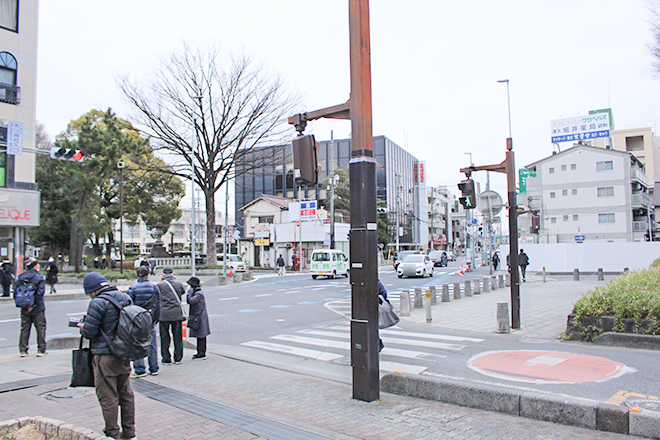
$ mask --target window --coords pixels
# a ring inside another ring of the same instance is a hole
[[[556,217],[552,217],[551,219],[551,223],[554,224],[558,223],[557,222],[557,218]]]
[[[567,169],[567,165],[561,165],[561,171],[566,171]]]
[[[18,32],[18,0],[0,0],[0,27],[11,31]]]
[[[577,170],[577,165],[575,164],[571,164],[571,170]]]
[[[605,171],[609,171],[613,170],[613,162],[611,161],[600,161],[602,162],[597,162],[597,170],[598,172]]]
[[[577,215],[573,215],[573,221],[577,221],[579,220],[579,216]]]
[[[555,171],[554,167],[550,167],[549,170],[549,174],[554,174],[555,172]]]
[[[7,52],[0,52],[0,83],[15,86],[17,78],[17,62],[14,56]]]
[[[261,223],[265,223],[272,224],[273,222],[274,217],[272,216],[268,216],[264,217],[258,217],[259,221],[257,222]]]
[[[602,187],[597,189],[598,195],[598,197],[614,197],[614,188],[612,187]]]
[[[563,221],[565,222],[569,221],[569,215],[564,215],[563,217]]]
[[[556,193],[554,192],[550,192],[550,198],[556,198]]]
[[[598,220],[600,224],[615,223],[615,214],[613,213],[609,213],[605,214],[599,214],[598,216]]]
[[[576,189],[572,189],[571,193],[573,194],[571,195],[576,195],[578,194],[578,190]]]
[[[567,196],[568,194],[568,190],[564,189],[566,190],[562,190],[562,196]]]

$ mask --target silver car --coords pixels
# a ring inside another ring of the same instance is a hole
[[[415,276],[420,277],[424,277],[427,275],[431,277],[433,276],[434,264],[432,260],[426,255],[409,255],[397,266],[397,275],[400,279],[404,276],[410,277]]]

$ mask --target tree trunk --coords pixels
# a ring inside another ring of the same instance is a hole
[[[82,263],[83,243],[82,231],[80,231],[80,224],[82,220],[87,197],[86,191],[82,196],[78,211],[71,223],[70,246],[69,252],[70,256],[69,264],[74,266],[76,274],[77,273],[81,272]]]
[[[215,193],[211,190],[205,193],[206,217],[207,255],[207,265],[214,266],[217,264],[216,234],[215,229],[216,229],[215,206]]]

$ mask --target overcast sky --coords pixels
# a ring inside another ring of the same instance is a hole
[[[616,129],[655,126],[660,122],[660,80],[654,77],[648,45],[651,41],[649,5],[643,0],[474,0],[452,1],[428,0],[371,0],[373,134],[387,136],[427,164],[428,185],[448,185],[457,194],[456,183],[463,178],[457,169],[469,165],[468,151],[477,166],[503,162],[508,131],[507,89],[496,80],[510,79],[512,132],[518,168],[552,154],[550,120],[587,114],[589,110],[612,107]],[[40,0],[37,118],[53,137],[65,129],[67,123],[93,108],[104,110],[111,106],[120,117],[128,118],[129,111],[114,81],[126,72],[136,79],[152,74],[157,60],[181,48],[183,43],[219,45],[224,51],[246,51],[283,75],[289,86],[303,94],[307,111],[345,102],[349,97],[348,0],[116,0],[112,1],[68,0]],[[350,137],[350,122],[331,120],[312,123],[308,129],[319,140],[328,140],[333,129],[335,139]],[[506,199],[505,177],[491,175],[493,186]],[[476,173],[475,180],[485,183],[485,173]]]

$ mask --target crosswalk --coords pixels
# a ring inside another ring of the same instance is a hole
[[[386,346],[380,353],[380,370],[384,372],[403,372],[413,374],[421,374],[428,369],[428,363],[444,357],[443,352],[456,352],[466,348],[470,344],[479,344],[483,339],[440,334],[413,332],[405,331],[393,326],[392,328],[380,330],[379,335]],[[295,334],[282,334],[271,336],[268,341],[256,340],[248,341],[240,344],[246,347],[315,360],[340,363],[344,360],[350,359],[350,323],[346,321],[336,324],[319,326],[314,328],[296,331]]]

